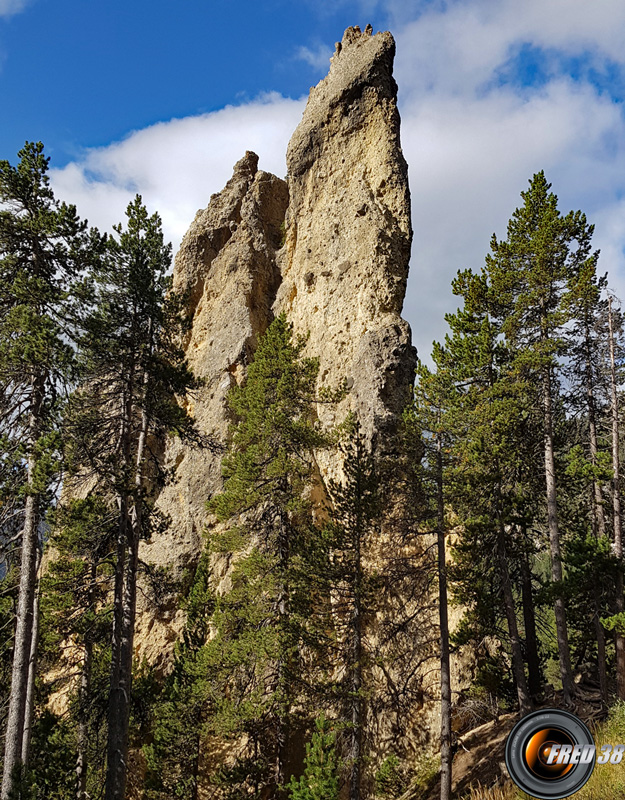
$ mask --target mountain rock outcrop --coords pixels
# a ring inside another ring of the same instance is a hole
[[[400,121],[396,103],[397,86],[391,74],[396,45],[390,33],[373,34],[349,27],[332,58],[329,75],[311,91],[303,117],[288,146],[287,159],[289,197],[284,247],[278,255],[281,277],[275,308],[286,313],[297,331],[309,335],[308,351],[320,358],[320,382],[336,386],[345,378],[351,394],[338,408],[320,407],[319,417],[327,425],[343,418],[348,407],[357,412],[369,440],[375,439],[377,449],[389,446],[397,414],[404,407],[414,374],[414,356],[408,324],[400,318],[405,293],[412,236],[407,168],[400,144]]]
[[[369,29],[348,28],[331,61],[330,74],[312,89],[303,117],[288,146],[286,182],[257,168],[258,156],[249,152],[238,162],[227,185],[194,220],[175,259],[174,286],[188,293],[192,323],[185,345],[189,364],[202,383],[187,402],[201,432],[224,443],[229,420],[225,398],[232,384],[243,380],[258,339],[274,316],[284,311],[298,333],[308,335],[307,353],[320,358],[319,386],[335,387],[345,381],[349,392],[337,408],[319,404],[318,415],[324,426],[342,420],[350,409],[357,412],[368,441],[381,453],[392,452],[397,419],[408,398],[416,361],[408,324],[401,317],[412,237],[407,167],[401,151],[395,82],[392,73],[395,44],[390,32],[373,35]],[[166,534],[156,534],[142,546],[141,559],[157,567],[174,569],[178,576],[197,562],[207,521],[206,500],[221,487],[221,452],[171,441],[165,445],[165,462],[174,476],[157,501],[170,523]],[[153,664],[164,663],[182,623],[181,613],[162,605],[157,614],[145,599],[137,620],[136,656]],[[340,475],[340,464],[322,454],[319,464],[322,477]]]

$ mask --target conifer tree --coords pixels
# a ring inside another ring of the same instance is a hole
[[[198,800],[202,746],[210,727],[209,723],[217,708],[213,693],[215,688],[219,691],[219,672],[211,663],[211,654],[207,644],[215,600],[211,585],[210,554],[205,549],[198,564],[190,591],[182,606],[186,614],[185,626],[181,640],[177,642],[174,657],[174,665],[158,697],[152,699],[153,708],[149,741],[143,748],[147,766],[145,786],[147,800],[176,797],[180,800]]]
[[[15,642],[1,794],[3,800],[8,800],[12,782],[28,754],[33,692],[28,668],[36,656],[36,638],[34,634],[36,581],[40,525],[52,497],[50,493],[53,477],[58,471],[58,444],[57,429],[59,400],[74,377],[74,352],[71,343],[76,333],[76,315],[69,289],[86,263],[88,254],[86,226],[77,217],[75,207],[57,202],[49,186],[48,163],[41,144],[27,143],[19,153],[20,162],[15,168],[6,161],[0,161],[0,392],[0,435],[6,448],[4,457],[21,460],[26,466],[26,473],[19,494],[23,503],[19,597],[17,607]]]
[[[553,194],[543,172],[538,172],[530,181],[529,189],[521,194],[523,205],[516,209],[508,224],[507,239],[501,242],[494,235],[491,241],[491,251],[486,260],[486,270],[492,287],[493,313],[513,354],[513,365],[518,374],[537,383],[541,393],[545,492],[551,563],[551,577],[556,590],[554,605],[560,672],[565,702],[569,702],[574,691],[564,597],[561,589],[563,580],[562,552],[558,510],[554,439],[554,419],[557,394],[557,357],[567,352],[563,329],[570,318],[568,298],[580,279],[580,272],[590,257],[593,226],[588,225],[584,214],[579,211],[562,216],[557,207],[557,197]]]
[[[608,300],[608,321],[610,364],[610,389],[612,433],[612,484],[614,553],[618,562],[616,586],[616,614],[623,616],[625,608],[623,565],[622,518],[620,496],[621,489],[620,482],[620,448],[619,405],[617,389],[616,338],[616,326],[615,321],[616,315],[613,309],[611,296]],[[625,637],[622,623],[615,628],[616,646],[617,676],[617,695],[620,700],[625,699]]]
[[[93,678],[98,662],[105,658],[110,644],[111,609],[107,599],[112,588],[111,577],[113,562],[116,514],[103,497],[93,490],[84,498],[73,498],[61,504],[54,513],[51,540],[53,554],[42,582],[42,614],[49,650],[53,640],[58,648],[63,643],[70,646],[76,660],[72,665],[79,673],[78,687],[69,686],[75,699],[72,705],[72,716],[76,731],[76,800],[86,800],[90,755],[94,750],[94,740],[101,732],[106,700]]]
[[[365,673],[369,656],[367,645],[367,628],[373,614],[380,581],[367,565],[367,558],[370,554],[372,541],[379,533],[381,514],[378,482],[373,455],[367,447],[357,422],[350,440],[342,446],[344,481],[330,481],[328,487],[331,499],[334,536],[333,561],[333,611],[343,644],[340,660],[346,666],[344,694],[349,735],[348,758],[350,800],[359,800],[361,792],[364,732],[367,718]]]
[[[290,794],[290,800],[339,800],[339,761],[336,749],[336,736],[329,722],[322,713],[315,721],[315,729],[310,743],[307,742],[304,774],[297,780],[292,776],[289,786]]]
[[[607,276],[598,277],[596,272],[598,253],[594,253],[583,265],[568,299],[571,318],[567,372],[570,385],[569,412],[582,413],[587,420],[587,441],[573,444],[568,456],[567,472],[571,475],[576,472],[578,477],[576,489],[585,500],[585,518],[589,522],[596,544],[591,550],[604,563],[601,555],[606,548],[607,529],[602,486],[609,480],[609,453],[601,449],[601,435],[602,412],[607,404],[607,331],[602,330],[603,307],[606,303],[600,299],[607,282]],[[605,632],[601,622],[602,610],[602,594],[605,587],[598,578],[596,558],[589,561],[590,591],[583,596],[594,610],[592,623],[597,646],[597,667],[601,696],[607,703],[608,691]],[[589,544],[586,540],[586,531],[579,530],[573,549],[588,556]],[[576,577],[579,583],[580,565],[578,560]],[[579,587],[572,597],[580,599]]]
[[[79,467],[75,481],[96,479],[105,497],[115,506],[117,515],[113,599],[113,619],[108,726],[106,800],[123,800],[125,792],[139,542],[150,533],[154,490],[162,476],[158,455],[151,450],[152,438],[170,432],[191,436],[194,431],[189,416],[177,401],[194,383],[179,342],[185,325],[181,299],[172,292],[168,272],[171,260],[171,246],[164,244],[160,218],[155,214],[150,217],[139,195],[127,206],[127,227],[117,226],[95,268],[90,285],[95,310],[84,318],[85,334],[82,341],[82,386],[74,393],[65,424],[73,444],[72,458]]]
[[[420,457],[423,461],[422,469],[414,475],[413,482],[418,483],[423,497],[422,518],[420,522],[436,533],[438,597],[440,685],[441,702],[440,753],[441,762],[440,779],[440,800],[450,800],[452,785],[452,700],[450,650],[450,632],[448,608],[448,577],[446,539],[448,531],[445,509],[446,493],[445,468],[449,465],[445,454],[449,452],[450,438],[445,419],[452,396],[452,383],[442,364],[442,349],[435,343],[434,348],[435,362],[439,368],[433,372],[420,362],[417,367],[417,381],[414,391],[414,403],[404,411],[404,423],[407,437],[414,453],[416,439],[421,440]]]
[[[254,774],[235,769],[232,778],[242,783],[252,779],[257,786],[270,785],[277,794],[284,794],[294,701],[306,697],[306,682],[303,676],[303,651],[314,647],[314,632],[310,627],[311,605],[315,599],[319,534],[313,523],[308,495],[314,480],[313,450],[329,445],[327,436],[322,433],[313,414],[318,360],[301,356],[306,339],[294,336],[284,314],[273,321],[259,343],[245,383],[232,389],[228,401],[234,416],[230,448],[223,462],[224,491],[210,499],[209,508],[221,522],[229,522],[226,533],[211,536],[212,550],[233,555],[230,591],[217,598],[213,623],[217,635],[207,646],[215,664],[228,664],[230,674],[223,677],[228,688],[220,717],[223,730],[248,735]]]

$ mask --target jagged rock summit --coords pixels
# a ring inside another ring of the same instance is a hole
[[[358,27],[348,28],[336,49],[328,76],[312,89],[303,117],[287,149],[287,182],[258,169],[258,157],[249,151],[235,166],[233,176],[221,193],[212,196],[207,208],[198,212],[175,257],[174,287],[188,291],[193,321],[185,346],[189,364],[204,384],[187,402],[200,430],[224,442],[229,421],[225,398],[232,383],[242,381],[259,338],[275,315],[285,310],[296,331],[308,335],[307,352],[320,358],[319,384],[336,387],[345,379],[350,391],[338,407],[319,406],[319,417],[326,426],[343,418],[350,409],[357,412],[370,443],[379,452],[390,452],[399,415],[408,398],[416,361],[408,324],[401,318],[412,235],[407,170],[399,139],[400,121],[396,103],[397,87],[392,75],[395,44],[390,32],[373,35],[370,26],[362,33]],[[157,502],[170,521],[167,532],[142,545],[141,559],[156,566],[172,567],[179,573],[196,562],[202,546],[202,532],[208,522],[205,500],[221,488],[221,454],[171,441],[164,443],[166,463],[176,474]],[[165,658],[182,622],[180,612],[162,606],[157,614],[143,601],[136,637],[137,656],[155,664]],[[321,476],[340,474],[340,463],[320,455]]]
[[[390,32],[372,35],[370,27],[362,34],[358,28],[348,28],[332,59],[329,75],[312,89],[303,117],[287,149],[289,204],[286,215],[286,241],[278,259],[282,278],[274,309],[287,312],[297,331],[310,334],[308,350],[321,360],[320,380],[337,386],[344,377],[352,389],[349,397],[338,409],[320,408],[319,416],[327,425],[343,417],[349,407],[358,412],[363,428],[379,449],[388,447],[397,416],[405,404],[414,373],[414,353],[408,324],[400,317],[405,294],[412,235],[407,167],[400,145],[400,121],[396,103],[397,86],[391,74],[396,46]]]

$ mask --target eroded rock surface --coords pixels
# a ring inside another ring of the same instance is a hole
[[[198,212],[183,241],[175,261],[174,287],[188,294],[193,323],[185,344],[189,365],[202,384],[188,399],[188,408],[203,435],[216,443],[225,442],[228,425],[226,396],[231,385],[242,378],[258,338],[271,321],[271,308],[279,282],[275,253],[281,242],[282,228],[288,198],[286,182],[257,168],[259,157],[248,151],[235,166],[233,176],[221,193],[213,195],[207,208]],[[171,520],[166,532],[153,534],[150,543],[142,543],[141,559],[156,568],[167,568],[177,580],[195,566],[203,545],[202,535],[207,519],[205,504],[208,498],[221,488],[221,454],[210,447],[198,447],[171,440],[166,443],[165,466],[173,470],[173,478],[159,496],[157,508]],[[183,613],[162,605],[158,610],[141,595],[135,638],[138,658],[157,663],[168,658],[175,638],[183,623]]]
[[[391,73],[396,45],[390,33],[360,32],[359,28],[348,28],[333,57],[329,75],[312,89],[304,115],[288,146],[287,159],[290,200],[286,218],[286,242],[279,256],[282,279],[275,306],[276,311],[286,311],[297,331],[310,334],[308,352],[321,357],[320,384],[337,385],[346,378],[351,394],[338,408],[320,407],[319,416],[328,425],[344,416],[349,408],[357,411],[368,438],[376,440],[377,448],[392,445],[388,435],[404,405],[414,376],[415,350],[411,347],[410,328],[400,317],[405,293],[412,235],[407,170],[399,139],[400,120],[396,102],[397,87]]]
[[[320,358],[320,385],[337,386],[345,379],[350,391],[338,407],[319,405],[319,417],[326,426],[343,419],[350,409],[357,411],[366,434],[378,452],[392,450],[398,415],[407,401],[414,374],[415,352],[411,345],[409,325],[401,318],[412,235],[407,170],[399,142],[399,117],[392,68],[395,47],[392,35],[348,28],[331,61],[330,74],[312,90],[304,115],[289,144],[287,182],[257,169],[258,157],[249,151],[236,165],[232,179],[196,216],[175,260],[174,287],[187,292],[193,321],[185,346],[190,366],[204,383],[188,403],[202,433],[224,443],[229,422],[224,398],[233,382],[242,380],[258,339],[273,317],[284,310],[298,333],[310,334],[306,352]],[[142,546],[141,559],[158,567],[170,567],[178,574],[197,563],[207,518],[205,500],[221,487],[221,454],[171,441],[166,443],[165,464],[175,470],[173,480],[159,497],[158,506],[170,519],[169,529]],[[144,600],[137,622],[137,656],[153,663],[165,658],[182,623],[181,613],[161,607],[157,617]],[[320,454],[321,473],[335,477],[341,472],[337,459]]]

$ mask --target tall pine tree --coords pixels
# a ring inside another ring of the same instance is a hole
[[[20,162],[15,168],[6,161],[0,161],[0,360],[0,435],[5,446],[3,462],[16,457],[26,465],[24,482],[19,491],[22,505],[22,521],[20,579],[1,798],[8,800],[13,779],[28,756],[31,725],[34,671],[28,669],[36,657],[36,579],[40,529],[45,512],[52,499],[52,481],[59,468],[57,435],[59,402],[74,378],[75,357],[71,342],[76,336],[76,313],[70,289],[88,259],[88,237],[85,224],[77,218],[75,207],[57,202],[49,185],[48,171],[49,159],[45,157],[42,143],[27,143],[19,153]]]
[[[81,388],[74,393],[65,424],[73,443],[73,458],[79,468],[74,482],[96,480],[102,493],[117,511],[107,755],[105,800],[123,800],[125,794],[139,548],[140,539],[148,537],[152,520],[154,492],[163,476],[158,454],[152,450],[151,442],[169,432],[193,436],[193,424],[178,400],[194,384],[180,344],[186,322],[181,301],[171,290],[171,246],[164,243],[159,215],[149,215],[139,195],[127,206],[127,228],[117,225],[93,271],[90,286],[94,311],[84,318],[85,334],[82,341]]]
[[[328,438],[320,429],[314,413],[318,360],[302,356],[305,338],[294,336],[284,314],[273,321],[260,341],[244,385],[233,387],[228,401],[233,414],[230,449],[223,462],[224,491],[210,499],[209,508],[229,529],[212,535],[212,549],[232,556],[231,589],[217,599],[213,623],[217,636],[209,644],[215,662],[229,665],[221,717],[230,734],[247,735],[253,773],[234,769],[231,775],[238,783],[270,786],[277,795],[285,794],[295,705],[306,697],[305,655],[313,653],[315,636],[309,624],[316,591],[319,532],[313,523],[310,492],[315,480],[314,450],[328,445]]]
[[[508,224],[507,239],[500,241],[494,235],[491,241],[491,251],[486,260],[486,271],[492,287],[493,313],[513,355],[513,367],[524,379],[534,381],[540,389],[545,488],[552,580],[555,590],[554,608],[561,680],[565,702],[569,702],[574,691],[563,586],[562,546],[558,510],[554,425],[558,392],[558,357],[566,354],[565,327],[570,319],[569,297],[579,281],[583,267],[593,256],[591,249],[593,226],[588,225],[584,214],[579,211],[562,216],[557,208],[557,197],[552,192],[543,172],[538,172],[530,181],[529,189],[521,193],[523,204],[515,210]]]

